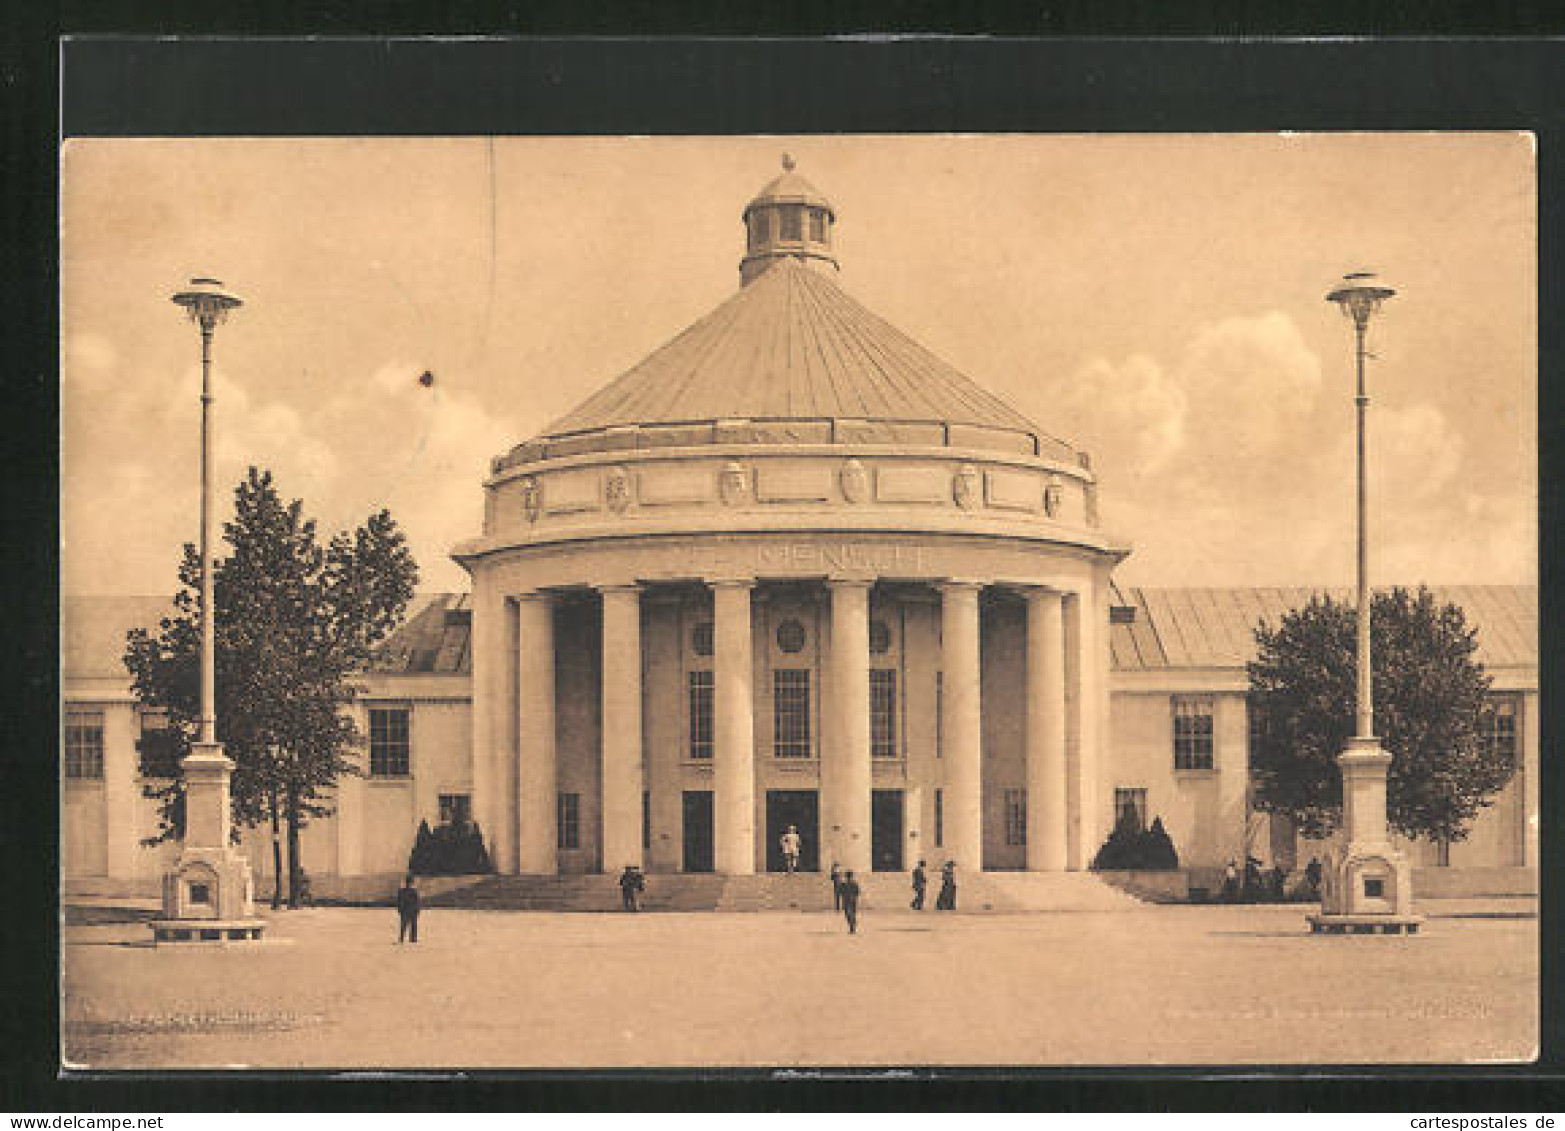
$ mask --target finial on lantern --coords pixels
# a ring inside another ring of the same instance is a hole
[[[791,154],[784,152],[781,159],[782,168],[787,172],[791,172],[795,169],[796,163]]]

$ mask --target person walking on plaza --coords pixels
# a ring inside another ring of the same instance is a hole
[[[644,878],[639,870],[634,865],[627,865],[619,878],[622,895],[622,906],[625,911],[635,912],[639,911],[639,897],[644,887]]]
[[[416,944],[418,940],[418,921],[420,906],[419,894],[414,886],[413,875],[407,874],[403,887],[398,890],[396,902],[399,918],[399,944],[406,940]]]
[[[847,870],[841,882],[840,893],[841,908],[846,918],[850,933],[856,933],[856,927],[858,915],[858,903],[860,895],[860,887],[852,870]]]
[[[1226,902],[1237,902],[1239,895],[1239,874],[1236,861],[1230,858],[1225,868],[1222,892],[1222,899]]]
[[[791,874],[797,872],[802,845],[802,841],[795,825],[789,825],[787,830],[780,839],[780,844],[786,872]]]
[[[956,910],[957,888],[955,872],[956,866],[954,860],[947,860],[942,869],[941,888],[936,901],[936,909],[952,911]]]
[[[833,861],[831,866],[830,875],[833,893],[833,911],[842,911],[842,872],[837,862]]]
[[[924,909],[925,894],[927,885],[927,879],[925,871],[925,861],[920,859],[912,873],[911,878],[913,897],[910,906],[912,910],[920,911]]]

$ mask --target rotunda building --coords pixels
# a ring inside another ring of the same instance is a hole
[[[708,871],[739,875],[782,868],[780,837],[797,829],[804,869],[900,870],[954,860],[960,870],[1083,870],[1106,832],[1112,806],[1107,753],[1110,569],[1128,552],[1100,528],[1088,455],[1047,432],[854,300],[838,283],[834,207],[785,160],[785,171],[745,206],[740,286],[730,299],[542,432],[492,461],[482,534],[453,552],[472,576],[472,802],[501,872]]]

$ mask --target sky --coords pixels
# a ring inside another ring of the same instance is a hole
[[[425,591],[465,591],[468,577],[447,553],[479,531],[487,461],[528,438],[723,301],[739,286],[743,205],[778,172],[782,152],[834,204],[842,287],[1053,434],[1092,453],[1104,526],[1133,549],[1115,576],[1124,585],[1351,585],[1354,567],[1352,327],[1323,296],[1346,270],[1375,269],[1397,290],[1369,331],[1371,580],[1377,584],[1536,583],[1536,192],[1532,138],[1523,134],[1427,134],[586,138],[71,139],[62,154],[61,584],[67,594],[171,593],[182,544],[198,536],[200,335],[168,297],[196,274],[219,278],[246,303],[215,334],[216,477],[222,518],[247,465],[267,466],[328,535],[388,507],[408,534]]]

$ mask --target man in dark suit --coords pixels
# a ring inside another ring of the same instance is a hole
[[[841,905],[849,927],[850,933],[856,933],[856,928],[860,887],[852,870],[847,870],[841,883]]]
[[[622,906],[625,911],[634,912],[639,911],[639,897],[644,887],[644,880],[639,870],[634,865],[627,865],[622,874],[619,881],[622,892]]]
[[[398,890],[396,903],[399,916],[399,944],[407,939],[414,943],[418,942],[418,920],[420,904],[419,894],[414,886],[414,877],[410,874],[406,876],[404,886]]]
[[[927,879],[925,871],[925,861],[921,859],[913,871],[911,878],[913,897],[910,908],[917,911],[922,911],[924,907]]]

